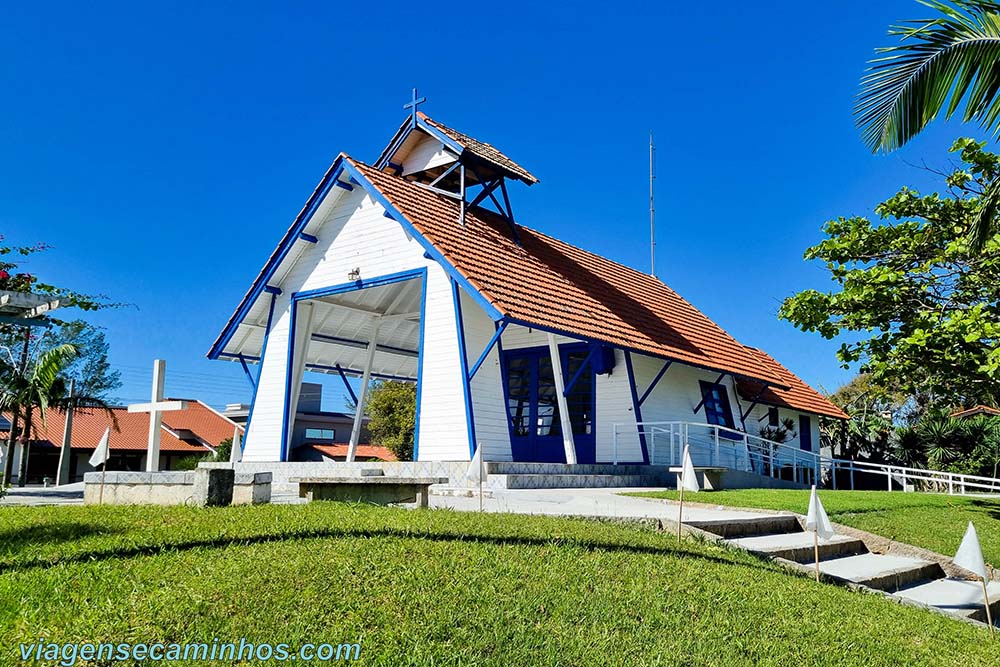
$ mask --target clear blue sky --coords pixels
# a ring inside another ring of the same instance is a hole
[[[113,363],[124,371],[123,399],[145,399],[153,357],[168,359],[167,394],[199,397],[215,405],[249,399],[247,384],[237,365],[204,359],[209,346],[329,163],[340,150],[371,162],[402,119],[411,86],[418,86],[431,116],[500,147],[539,176],[541,184],[511,192],[521,222],[640,269],[648,268],[647,133],[654,131],[658,147],[658,252],[660,277],[743,342],[763,347],[813,385],[833,389],[851,376],[835,360],[836,345],[776,320],[779,302],[797,289],[828,286],[822,267],[802,262],[803,249],[819,240],[821,223],[836,215],[863,214],[902,185],[929,186],[933,177],[907,163],[947,167],[946,149],[959,134],[980,135],[977,128],[938,124],[902,151],[875,157],[861,144],[850,113],[860,73],[892,20],[922,17],[930,11],[913,0],[844,0],[832,4],[777,0],[766,3],[576,3],[463,3],[452,8],[426,3],[15,3],[7,6],[0,30],[0,232],[16,243],[47,242],[56,247],[27,266],[51,282],[133,303],[137,308],[95,315],[89,319],[107,328]]]

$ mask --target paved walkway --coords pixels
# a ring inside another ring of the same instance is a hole
[[[11,487],[0,501],[0,506],[11,505],[70,505],[83,503],[84,483],[80,482],[77,483],[47,488],[37,486]]]
[[[663,491],[661,487],[655,488],[527,489],[505,490],[493,490],[493,497],[483,498],[483,511],[525,514],[617,518],[651,518],[677,521],[679,504],[652,499],[624,496],[618,494],[645,491]],[[684,506],[683,521],[749,519],[771,515],[727,508],[709,508]],[[480,507],[479,497],[432,496],[430,500],[431,507],[455,509],[461,511],[478,511]]]

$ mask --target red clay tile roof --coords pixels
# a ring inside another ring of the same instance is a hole
[[[1000,409],[984,405],[978,405],[971,408],[956,411],[949,415],[953,418],[964,418],[981,415],[994,416],[1000,416]]]
[[[239,427],[236,423],[197,400],[187,399],[188,408],[184,410],[167,412],[163,413],[163,422],[166,427],[174,431],[181,429],[190,430],[211,446],[216,446],[222,441],[232,437],[236,428],[243,432],[243,428]]]
[[[146,451],[148,443],[149,415],[145,413],[130,413],[123,406],[113,408],[118,424],[118,431],[113,428],[112,420],[103,410],[81,409],[74,413],[71,449],[95,449],[106,429],[112,427],[109,441],[110,449],[120,451]],[[200,439],[214,446],[233,435],[233,423],[198,401],[189,401],[187,410],[176,413],[164,413],[164,425],[169,429],[186,429],[191,431]],[[33,443],[61,446],[65,423],[65,412],[55,409],[49,409],[45,426],[36,421]],[[198,454],[209,452],[204,446],[180,440],[165,428],[161,434],[161,451]],[[172,425],[167,425],[167,415],[173,416]],[[179,419],[173,415],[190,413]]]
[[[841,419],[850,419],[846,413],[799,378],[769,355],[761,350],[747,346],[748,350],[757,358],[762,367],[767,368],[769,373],[781,377],[789,389],[782,389],[773,387],[765,388],[761,394],[762,384],[743,379],[737,381],[737,387],[741,396],[749,400],[757,399],[761,403],[774,406],[788,408],[803,412]]]
[[[346,157],[477,290],[505,316],[521,323],[574,334],[704,368],[753,378],[784,387],[788,382],[772,368],[761,364],[752,354],[714,322],[658,279],[519,225],[520,246],[514,240],[504,219],[482,207],[467,211],[465,228],[458,224],[459,202]]]
[[[384,461],[398,461],[397,457],[387,448],[379,446],[358,444],[356,452],[356,458],[361,459],[376,459]],[[315,444],[307,446],[318,451],[327,456],[334,458],[346,458],[348,451],[349,445],[345,443],[340,444],[320,445]]]
[[[428,124],[441,132],[460,145],[466,151],[512,174],[529,185],[540,182],[532,174],[490,144],[482,142],[431,119],[422,112],[418,112],[419,117]]]

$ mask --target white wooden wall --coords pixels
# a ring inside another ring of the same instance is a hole
[[[499,346],[495,345],[471,382],[476,441],[483,446],[486,461],[510,461],[512,457],[509,426],[508,426],[503,384],[500,365]],[[492,318],[464,290],[461,294],[461,301],[467,358],[470,371],[495,333],[495,326]]]
[[[358,268],[365,279],[424,267],[428,269],[425,323],[424,369],[419,428],[419,455],[421,460],[463,460],[469,457],[464,403],[453,398],[462,394],[453,300],[449,281],[443,269],[435,262],[425,258],[423,248],[405,232],[400,224],[384,216],[384,208],[357,186],[350,194],[333,187],[330,195],[339,197],[320,222],[312,222],[307,230],[320,240],[300,250],[297,260],[284,275],[275,275],[270,284],[282,288],[282,294],[277,297],[272,326],[262,364],[260,380],[243,457],[244,461],[275,461],[280,457],[281,428],[284,409],[291,293],[346,283],[351,269]],[[296,355],[295,364],[302,363],[303,355]]]
[[[405,154],[401,152],[393,157],[393,162],[402,165],[404,176],[409,174],[426,170],[438,166],[455,162],[458,158],[455,154],[445,148],[442,143],[421,131],[419,133],[420,139]]]
[[[451,283],[445,272],[436,265],[428,273],[425,312],[424,337],[420,397],[418,460],[462,461],[471,459],[467,412],[464,398],[464,381],[457,335],[458,331]]]

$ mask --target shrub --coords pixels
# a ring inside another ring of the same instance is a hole
[[[394,381],[380,381],[370,388],[366,402],[365,411],[370,420],[368,426],[372,443],[386,447],[401,461],[413,460],[414,437],[416,414],[416,384]]]

